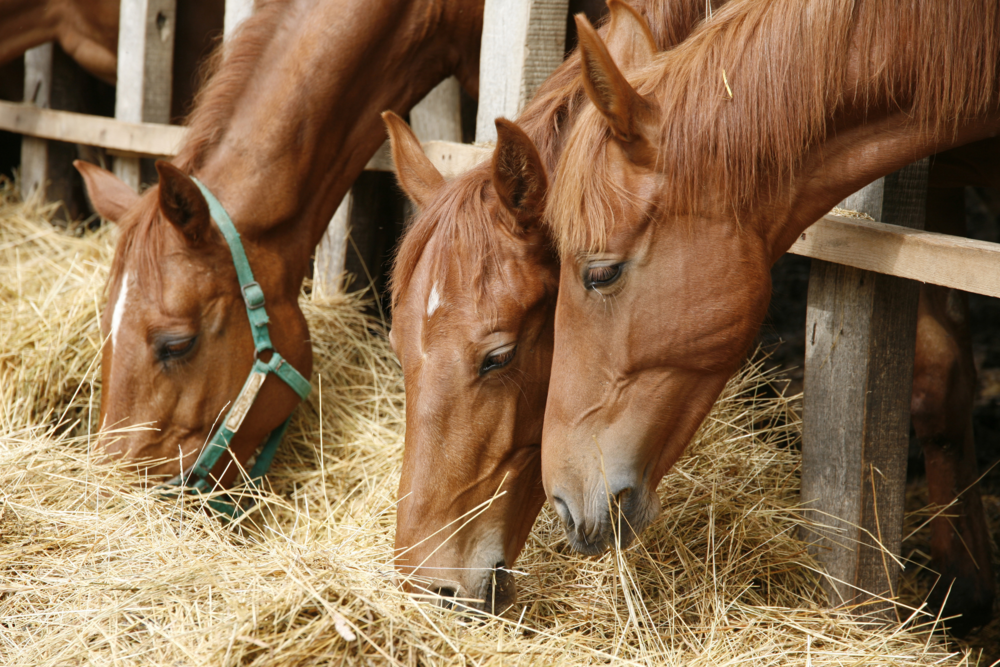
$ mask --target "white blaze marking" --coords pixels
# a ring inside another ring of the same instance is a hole
[[[122,278],[121,285],[113,313],[111,329],[112,345],[113,350],[117,343],[117,337],[120,326],[121,320],[125,310],[129,286],[129,275],[127,271]]]
[[[436,283],[432,286],[432,290],[427,303],[427,316],[429,319],[442,303],[440,297]]]

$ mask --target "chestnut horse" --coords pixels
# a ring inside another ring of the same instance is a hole
[[[108,287],[109,303],[100,320],[103,334],[101,422],[104,429],[145,423],[153,428],[101,436],[106,452],[126,458],[156,477],[174,476],[191,467],[224,413],[240,392],[257,355],[246,308],[264,300],[274,350],[307,379],[313,362],[308,331],[297,301],[312,253],[338,203],[385,137],[379,113],[388,107],[403,114],[445,77],[456,73],[468,89],[476,93],[483,2],[454,0],[274,0],[257,3],[256,12],[216,56],[216,69],[198,99],[186,143],[173,163],[157,162],[161,182],[138,196],[106,170],[78,162],[96,209],[122,227]],[[268,377],[231,442],[229,452],[212,468],[210,478],[227,487],[238,473],[233,461],[246,462],[264,437],[285,422],[300,396],[280,379]],[[208,213],[212,198],[203,193],[212,192],[234,223],[257,281],[245,301],[227,244]]]
[[[993,2],[894,4],[865,1],[733,0],[675,50],[627,65],[627,79],[592,28],[579,26],[585,88],[593,104],[581,113],[569,135],[547,203],[546,215],[562,259],[551,378],[542,444],[543,482],[574,548],[589,554],[628,542],[660,512],[655,487],[679,456],[747,351],[763,319],[770,296],[770,266],[810,224],[852,191],[922,156],[997,134],[1000,124],[997,89],[1000,55],[1000,8]],[[980,509],[969,530],[980,539],[968,544],[973,572],[944,572],[980,583],[992,596],[991,565]],[[922,386],[918,361],[913,402],[942,388]],[[931,350],[946,368],[961,355],[953,350]],[[941,305],[928,298],[922,308],[925,317]],[[983,603],[971,589],[968,607]],[[940,380],[940,372],[928,367],[928,377]],[[913,416],[921,436],[920,413]]]
[[[84,69],[109,84],[116,83],[120,1],[116,0],[0,0],[0,67],[21,55],[27,50],[50,41],[57,41],[62,49]],[[188,111],[197,83],[195,75],[199,64],[222,31],[224,8],[224,0],[177,0],[177,20],[173,66],[172,118],[178,119]],[[26,97],[31,97],[31,91],[26,91]]]
[[[558,264],[541,224],[547,172],[554,169],[566,128],[583,99],[579,56],[574,54],[546,81],[519,118],[524,131],[507,121],[497,120],[498,140],[492,159],[447,183],[427,160],[409,129],[395,115],[386,115],[399,182],[420,211],[402,239],[392,275],[393,324],[390,339],[403,367],[406,390],[406,444],[399,493],[396,539],[397,565],[410,587],[481,602],[465,604],[490,611],[500,611],[514,602],[517,589],[507,569],[519,555],[543,502],[539,448],[550,367]],[[682,41],[706,9],[704,0],[652,0],[635,4],[656,28],[651,36],[644,20],[620,2],[610,2],[612,18],[606,33],[616,55],[626,61],[634,48],[669,47]],[[540,158],[531,142],[542,148]]]

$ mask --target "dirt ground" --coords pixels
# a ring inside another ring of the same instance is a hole
[[[974,354],[979,378],[979,388],[973,416],[980,473],[987,471],[982,482],[983,498],[995,545],[1000,532],[1000,443],[1000,308],[1000,300],[975,294],[969,296]],[[810,259],[787,254],[772,269],[774,292],[768,316],[760,336],[761,343],[773,349],[774,362],[788,371],[794,392],[802,389],[804,349],[804,328]],[[1000,192],[978,188],[966,188],[967,223],[970,237],[1000,243]],[[994,621],[964,639],[964,644],[982,650],[982,666],[1000,662],[1000,603],[994,608]],[[911,445],[908,469],[907,512],[917,511],[927,503],[922,451]],[[928,562],[926,534],[918,534],[903,544],[903,553],[919,566]],[[927,589],[932,583],[930,573],[915,574],[906,587],[917,592]],[[1000,558],[994,546],[994,571],[1000,575]]]

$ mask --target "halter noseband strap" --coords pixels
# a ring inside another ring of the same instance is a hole
[[[192,177],[207,201],[211,217],[215,222],[229,246],[244,300],[255,347],[255,360],[250,373],[240,393],[228,411],[224,420],[191,467],[167,482],[167,486],[180,486],[204,493],[209,492],[217,483],[210,478],[210,472],[229,445],[244,420],[268,374],[273,373],[291,387],[303,401],[311,391],[311,383],[275,350],[270,338],[263,291],[255,280],[238,232],[223,206],[204,184]],[[256,484],[269,468],[291,418],[270,433],[263,445],[249,474],[250,482]],[[233,503],[211,499],[207,502],[216,510],[234,517],[242,511]],[[262,361],[260,357],[266,351],[272,352],[269,362]]]

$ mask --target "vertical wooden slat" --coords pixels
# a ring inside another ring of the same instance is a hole
[[[254,6],[254,0],[225,0],[224,28],[224,34],[227,39],[239,26],[244,21],[252,14]]]
[[[480,91],[476,130],[476,141],[496,141],[494,119],[499,116],[514,119],[543,81],[562,62],[564,54],[568,0],[486,0],[484,8],[484,25],[480,66]]]
[[[380,217],[369,207],[378,205],[378,198],[370,196],[358,197],[353,188],[345,196],[324,233],[315,254],[313,298],[320,298],[334,294],[346,287],[343,283],[351,243],[350,228],[371,224]],[[456,78],[450,77],[437,86],[419,103],[410,111],[410,124],[421,141],[438,140],[461,142],[460,87]],[[366,264],[365,257],[384,257],[383,253],[374,248],[359,247],[355,265]],[[364,233],[356,235],[355,243],[362,247],[377,242],[378,235]],[[377,274],[378,266],[365,266],[373,275]],[[374,185],[369,183],[369,189]]]
[[[120,14],[117,81],[115,117],[123,121],[168,123],[170,119],[174,38],[176,25],[176,0],[121,0]],[[139,158],[121,157],[115,160],[114,172],[126,183],[138,191],[141,179]]]
[[[315,254],[313,295],[314,299],[331,296],[341,290],[349,238],[350,223],[353,206],[353,193],[349,190],[342,200],[322,237]]]
[[[414,132],[421,141],[439,140],[462,143],[460,96],[460,85],[456,77],[449,77],[440,83],[418,104],[410,111],[410,124]]]
[[[918,283],[813,259],[808,294],[804,402],[802,499],[810,519],[821,526],[807,531],[804,536],[828,573],[824,583],[832,605],[865,603],[857,611],[881,618],[894,618],[893,606],[871,598],[896,596],[900,568],[894,559],[900,552],[918,293]],[[841,206],[869,214],[876,219],[913,228],[924,228],[928,160],[922,160],[878,181],[846,199]]]
[[[72,218],[86,214],[85,205],[75,191],[79,178],[71,163],[77,157],[75,145],[25,136],[21,145],[21,187],[25,197],[37,192],[48,201],[62,201],[64,206],[57,215]],[[25,55],[25,72],[24,101],[37,107],[74,111],[87,111],[87,74],[54,42],[28,50]]]
[[[48,43],[28,50],[25,54],[25,71],[24,102],[43,108],[50,108],[53,57],[54,43]],[[21,160],[20,183],[23,196],[27,197],[39,191],[44,199],[47,195],[46,188],[48,180],[48,141],[24,135],[21,146]]]

